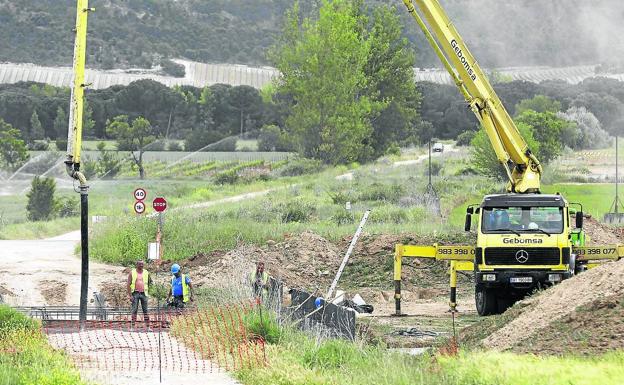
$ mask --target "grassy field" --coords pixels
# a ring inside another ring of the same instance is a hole
[[[40,326],[37,322],[18,313],[4,305],[0,305],[0,385],[72,385],[83,384],[77,371],[64,354],[53,350],[47,343],[46,338],[41,332]]]
[[[542,357],[531,355],[471,350],[460,350],[458,355],[449,355],[435,352],[414,356],[387,349],[382,343],[373,343],[358,339],[355,343],[343,340],[320,340],[311,335],[305,334],[289,327],[279,327],[271,321],[265,321],[266,327],[259,332],[268,335],[267,356],[267,366],[240,369],[235,374],[238,380],[245,385],[280,384],[299,385],[321,384],[360,385],[376,385],[380,384],[405,385],[583,385],[597,384],[618,385],[624,373],[624,352],[616,352],[595,357],[553,356]],[[248,321],[244,324],[252,332],[258,333]]]
[[[466,196],[491,192],[492,183],[482,177],[455,175],[461,159],[450,158],[434,180],[434,186],[440,198],[443,217],[438,216],[430,210],[431,206],[426,198],[427,179],[421,165],[409,165],[398,167],[381,163],[358,167],[352,171],[353,179],[337,180],[335,176],[346,170],[331,169],[322,173],[307,176],[291,182],[289,187],[282,182],[266,196],[242,202],[230,203],[203,209],[184,210],[168,213],[166,221],[163,247],[166,258],[176,260],[188,257],[199,252],[231,249],[241,242],[262,245],[268,240],[280,241],[286,233],[297,233],[308,230],[334,241],[353,233],[363,213],[368,209],[372,210],[366,230],[370,234],[392,234],[407,233],[428,234],[455,233],[459,230],[446,220],[451,208],[464,204]],[[98,228],[94,234],[92,255],[105,261],[127,263],[123,256],[142,255],[156,231],[156,222],[147,218],[141,219],[127,218],[109,222]],[[346,202],[351,202],[351,210],[346,209]]]
[[[193,164],[194,167],[172,167],[164,173],[163,162],[149,164],[148,174],[160,172],[163,179],[150,178],[143,180],[132,178],[113,180],[89,180],[89,216],[113,216],[126,219],[135,217],[133,207],[134,203],[133,192],[138,187],[144,188],[148,194],[146,200],[148,208],[146,214],[153,212],[150,202],[157,196],[166,197],[170,210],[200,202],[215,200],[240,194],[277,188],[302,182],[306,177],[271,175],[265,173],[273,168],[297,166],[298,162],[286,162],[266,163],[262,160],[248,162],[209,162],[213,167],[207,170],[204,164]],[[27,201],[25,194],[16,194],[8,196],[0,196],[0,239],[31,239],[58,235],[78,228],[78,221],[73,219],[68,220],[58,219],[47,222],[28,222],[26,209]],[[78,200],[80,196],[69,189],[57,188],[57,197],[71,196]],[[256,172],[257,167],[263,169],[262,173]],[[330,171],[334,173],[342,171],[338,169]],[[24,183],[24,189],[29,188],[28,184]]]

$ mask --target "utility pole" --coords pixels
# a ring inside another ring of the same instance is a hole
[[[85,176],[80,170],[84,106],[85,76],[88,13],[95,10],[89,7],[89,0],[77,0],[77,13],[76,18],[74,55],[73,64],[73,79],[71,93],[68,138],[66,165],[67,171],[71,177],[79,182],[79,187],[81,206],[81,277],[79,317],[81,328],[84,328],[87,314],[88,279],[89,271],[88,232],[88,195],[89,187]]]

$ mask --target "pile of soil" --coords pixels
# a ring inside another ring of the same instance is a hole
[[[338,268],[341,261],[339,250],[329,241],[311,232],[305,232],[297,235],[288,235],[283,242],[276,243],[271,241],[267,242],[267,247],[263,248],[244,245],[224,254],[217,253],[196,255],[182,264],[191,272],[195,286],[221,287],[239,284],[244,286],[248,275],[254,270],[256,261],[263,261],[267,272],[272,276],[280,280],[289,287],[295,287],[309,290],[320,289],[325,290],[330,283],[334,273]]]
[[[199,253],[180,263],[184,270],[189,272],[196,287],[205,287],[220,288],[247,285],[246,279],[254,269],[256,261],[264,261],[268,273],[282,282],[287,288],[296,288],[312,292],[324,293],[329,287],[338,269],[351,240],[350,236],[340,240],[335,244],[310,231],[299,234],[287,235],[282,242],[268,241],[265,247],[242,245],[228,252]],[[420,238],[410,235],[362,235],[341,278],[339,286],[349,288],[348,292],[369,288],[376,288],[375,298],[385,301],[382,290],[393,290],[393,265],[394,251],[396,243],[413,244],[434,244],[434,237]],[[426,259],[406,258],[404,262],[403,275],[404,279],[403,288],[408,294],[411,290],[417,294],[413,297],[418,298],[435,296],[429,292],[420,294],[423,288],[433,289],[436,294],[448,288],[448,264]],[[439,244],[469,244],[469,241],[461,237],[457,239],[449,239]],[[469,278],[460,277],[461,286],[468,287]],[[163,271],[167,271],[172,263],[162,264]]]
[[[56,305],[63,305],[66,303],[67,289],[68,283],[55,280],[44,280],[39,282],[39,289],[47,305],[55,306]]]
[[[622,301],[624,294],[624,259],[617,262],[607,263],[583,273],[526,300],[512,309],[518,313],[516,317],[483,339],[481,344],[487,348],[498,350],[515,350],[538,353],[557,353],[564,352],[589,353],[624,348],[624,341],[621,337],[624,330],[624,307]]]
[[[589,244],[602,245],[609,245],[623,243],[624,241],[624,229],[611,227],[602,223],[591,217],[584,219],[583,227],[586,233],[589,237]]]

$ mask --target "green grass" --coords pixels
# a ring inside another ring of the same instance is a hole
[[[310,230],[332,241],[337,241],[345,236],[353,234],[362,215],[367,208],[373,210],[365,231],[373,234],[386,233],[390,234],[417,233],[424,235],[458,232],[442,218],[436,217],[417,203],[424,193],[422,172],[408,168],[391,168],[379,172],[377,164],[357,169],[354,181],[336,181],[335,176],[340,170],[332,169],[315,176],[307,176],[291,179],[299,183],[294,187],[277,189],[264,197],[242,202],[224,204],[203,209],[183,210],[168,213],[165,225],[163,242],[164,258],[175,260],[186,258],[196,253],[231,249],[242,243],[262,245],[268,240],[281,241],[286,233],[297,233]],[[157,226],[153,219],[139,219],[127,218],[112,221],[96,229],[92,243],[92,255],[104,261],[130,263],[134,255],[144,255],[147,243],[153,239]],[[471,184],[466,183],[468,179],[463,177],[436,181],[436,186],[445,207],[456,205],[455,197],[490,189],[485,179],[470,178]],[[283,186],[284,178],[263,184],[268,187],[273,183]],[[344,205],[346,201],[352,202],[352,211],[347,211]]]
[[[50,221],[29,222],[17,223],[4,226],[0,229],[0,239],[16,239],[23,240],[48,238],[64,234],[71,231],[79,229],[80,223],[79,217],[74,217],[70,218],[57,218]]]
[[[47,343],[46,338],[42,333],[38,323],[16,312],[7,306],[0,304],[0,385],[32,385],[36,384],[55,385],[66,385],[83,384],[77,371],[70,362],[65,355],[52,349]]]
[[[434,355],[411,356],[388,350],[382,346],[372,346],[340,340],[329,340],[318,343],[314,339],[296,331],[284,332],[279,344],[267,346],[268,366],[237,371],[236,376],[244,385],[277,384],[330,384],[353,385],[381,384],[464,385],[521,385],[618,384],[624,373],[624,352],[618,352],[592,358],[584,358],[572,356],[544,357],[507,353],[476,351],[460,351],[458,356]]]
[[[117,142],[113,140],[87,140],[82,142],[82,150],[85,151],[98,151],[97,147],[100,142],[104,142],[105,144],[105,150],[116,150],[117,148]]]
[[[583,203],[584,212],[590,214],[600,220],[602,220],[603,215],[608,212],[615,197],[615,186],[610,184],[556,184],[543,187],[543,193],[554,193],[559,192],[570,202]]]

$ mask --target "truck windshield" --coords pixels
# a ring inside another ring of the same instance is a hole
[[[489,207],[483,208],[482,221],[482,232],[486,233],[515,232],[545,232],[551,234],[559,234],[563,232],[563,208],[559,207]]]

